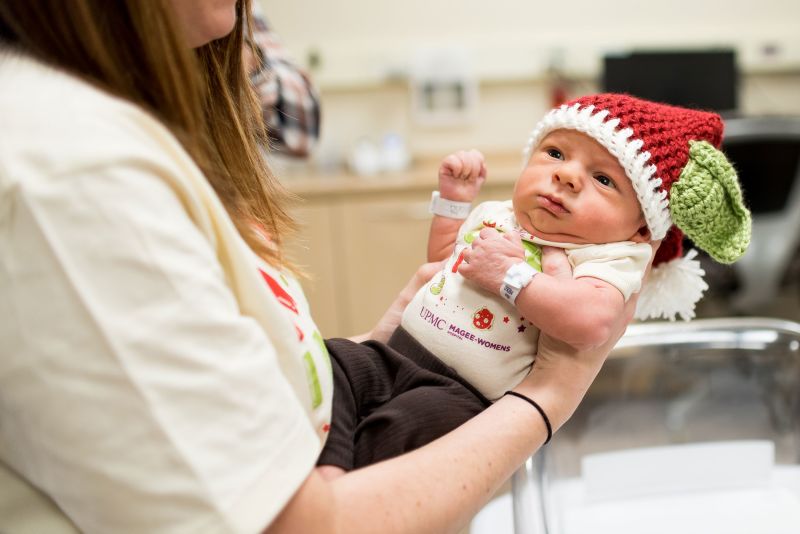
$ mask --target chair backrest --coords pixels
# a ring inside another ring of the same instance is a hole
[[[800,117],[742,117],[726,119],[723,149],[737,169],[747,203],[753,213],[753,234],[750,248],[743,258],[733,266],[742,284],[732,303],[741,312],[754,314],[772,302],[778,294],[783,276],[800,246]]]
[[[788,208],[795,199],[800,203],[800,117],[751,117],[726,119],[723,149],[737,169],[749,206],[755,215],[779,212]]]

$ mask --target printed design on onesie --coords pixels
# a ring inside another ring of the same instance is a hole
[[[530,265],[540,272],[542,271],[541,256],[542,254],[540,246],[532,242],[533,236],[525,230],[518,228],[509,220],[500,222],[490,219],[486,219],[472,230],[465,233],[462,241],[470,246],[483,228],[492,228],[501,233],[505,233],[509,231],[517,231],[520,235],[525,254],[525,261]],[[457,272],[457,268],[461,261],[457,261],[453,268],[453,272]]]
[[[525,255],[525,260],[528,264],[539,272],[543,272],[542,263],[542,251],[541,246],[529,241],[526,241],[523,237],[522,243]]]
[[[450,302],[451,293],[460,291],[462,284],[466,282],[459,274],[458,269],[463,262],[465,253],[483,228],[491,228],[500,233],[519,232],[521,235],[525,261],[537,270],[541,272],[541,247],[530,241],[531,235],[517,227],[513,218],[501,217],[497,219],[490,217],[483,220],[469,231],[465,232],[454,248],[447,266],[429,282],[424,292],[427,297],[423,297],[416,319],[418,325],[425,331],[454,337],[460,341],[484,350],[506,352],[511,351],[511,340],[530,337],[529,321],[490,301],[465,303],[460,297]]]
[[[503,224],[498,225],[496,221],[489,219],[481,222],[481,224],[476,227],[472,230],[466,233],[463,238],[464,242],[469,245],[473,242],[483,228],[492,228],[496,230],[501,233],[505,233],[505,228]]]
[[[444,274],[442,274],[439,281],[433,283],[430,287],[430,293],[434,295],[439,295],[441,292],[444,286],[446,278]]]
[[[486,330],[491,329],[493,323],[494,315],[488,308],[484,307],[474,312],[472,319],[472,325],[481,330]]]

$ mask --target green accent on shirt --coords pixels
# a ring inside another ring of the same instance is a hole
[[[528,264],[539,272],[542,272],[542,251],[540,246],[534,243],[523,240],[522,243],[525,250],[525,259]]]
[[[311,395],[312,409],[315,409],[321,405],[323,399],[322,392],[316,367],[314,363],[312,355],[309,351],[302,356],[305,364],[306,375]]]
[[[324,358],[327,368],[332,375],[332,370],[331,365],[330,356],[325,345],[324,340],[320,333],[317,331],[313,331],[312,337],[319,347],[322,353],[326,357]]]

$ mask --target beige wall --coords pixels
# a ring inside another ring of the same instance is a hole
[[[260,0],[271,22],[294,57],[304,64],[310,53],[318,54],[322,64],[312,73],[323,95],[324,122],[321,145],[314,157],[319,161],[341,160],[361,135],[378,139],[389,130],[405,136],[414,155],[438,157],[457,148],[474,147],[493,153],[520,150],[532,125],[548,107],[548,85],[545,71],[554,54],[560,54],[564,70],[573,78],[572,94],[595,91],[602,53],[634,47],[732,46],[736,48],[744,75],[741,88],[741,108],[747,114],[800,114],[800,3],[795,0],[726,0],[674,0],[662,3],[620,0],[602,3],[586,0],[562,3],[510,0],[464,0],[449,2],[441,0],[405,0],[399,3],[380,0]],[[456,46],[468,51],[481,91],[474,120],[457,126],[435,127],[416,124],[411,113],[407,77],[413,56],[420,47]],[[767,54],[764,48],[772,48],[777,53]]]

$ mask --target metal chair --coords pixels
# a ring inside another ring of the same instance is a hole
[[[733,266],[740,283],[738,291],[732,296],[731,305],[740,313],[751,314],[774,299],[779,291],[781,281],[800,243],[800,117],[742,117],[726,119],[723,149],[737,168],[745,195],[753,213],[752,240],[748,253]]]

